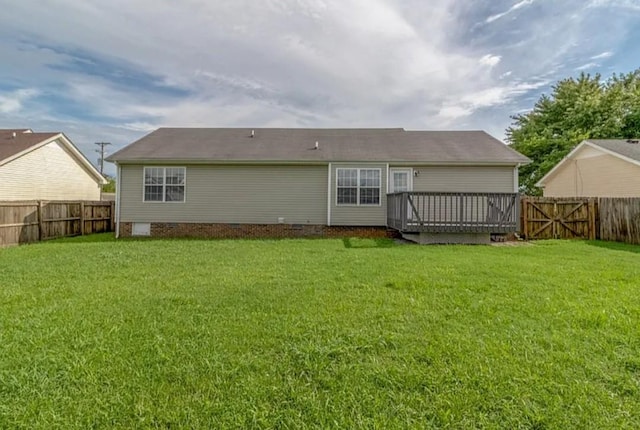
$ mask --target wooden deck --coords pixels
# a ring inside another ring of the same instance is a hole
[[[448,193],[426,192],[400,192],[387,195],[387,226],[405,233],[427,232],[436,233],[505,233],[517,231],[519,216],[519,197],[517,193]]]

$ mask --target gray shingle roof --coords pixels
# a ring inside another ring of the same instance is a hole
[[[529,159],[482,131],[406,131],[400,128],[392,129],[290,129],[275,128],[253,129],[255,136],[251,137],[252,129],[244,128],[160,128],[108,157],[108,161],[127,162],[145,161],[224,162],[334,162],[343,161],[457,163],[491,163],[510,164],[527,163]],[[314,149],[317,141],[319,149]]]
[[[620,139],[587,139],[588,142],[596,145],[608,150],[640,162],[640,144],[637,139],[630,140],[637,143],[632,143],[628,140]]]

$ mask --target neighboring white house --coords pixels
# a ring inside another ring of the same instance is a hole
[[[640,197],[640,141],[633,139],[628,140],[614,139],[602,140],[590,139],[582,142],[536,184],[543,189],[543,196],[548,197]]]
[[[63,133],[35,133],[28,129],[0,129],[0,201],[21,200],[100,200],[100,188],[107,181]]]

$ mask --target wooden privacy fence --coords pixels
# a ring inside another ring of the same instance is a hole
[[[114,231],[114,202],[104,201],[17,201],[13,202],[0,202],[0,246],[29,243],[56,238]]]
[[[523,197],[521,201],[521,233],[527,240],[540,239],[595,239],[640,244],[640,198],[581,198]]]
[[[521,200],[522,204],[521,213],[521,232],[528,240],[535,239],[596,239],[597,235],[596,217],[597,211],[597,199],[589,198],[550,198],[526,197]]]
[[[599,239],[603,240],[624,242],[635,244],[640,244],[640,198],[600,198],[598,203],[599,213]]]

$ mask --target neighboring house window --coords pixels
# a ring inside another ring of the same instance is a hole
[[[381,181],[381,169],[375,169],[340,168],[336,170],[337,179],[336,183],[337,187],[337,205],[380,205]]]
[[[186,167],[144,167],[144,202],[185,202],[185,185]]]

